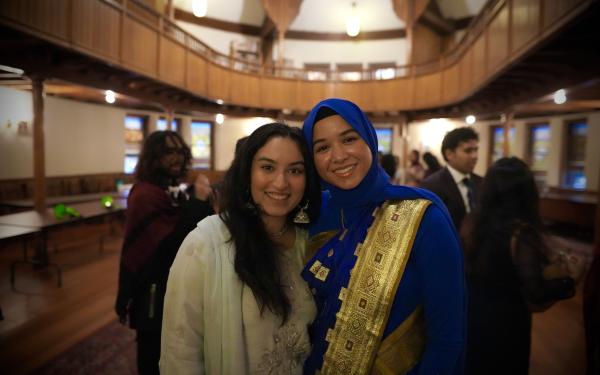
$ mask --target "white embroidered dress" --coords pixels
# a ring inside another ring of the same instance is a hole
[[[170,272],[165,301],[161,345],[160,374],[301,374],[304,360],[310,349],[307,327],[317,313],[312,297],[300,275],[303,264],[307,232],[296,229],[296,240],[292,249],[285,250],[283,258],[284,277],[282,281],[292,304],[292,313],[285,325],[281,326],[281,319],[266,311],[261,318],[252,291],[243,285],[234,270],[234,249],[232,243],[227,243],[229,232],[219,217],[215,215],[201,221],[182,243]]]

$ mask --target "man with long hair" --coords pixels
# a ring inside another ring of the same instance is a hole
[[[126,215],[125,236],[122,251],[119,275],[119,288],[115,308],[122,324],[129,321],[130,327],[136,330],[138,373],[143,374],[159,374],[158,368],[164,297],[170,267],[182,241],[201,219],[211,214],[212,210],[209,200],[211,189],[206,177],[200,174],[192,187],[187,187],[182,183],[187,174],[191,158],[191,151],[179,134],[171,131],[158,131],[151,134],[145,141],[135,173],[135,183],[129,195]]]

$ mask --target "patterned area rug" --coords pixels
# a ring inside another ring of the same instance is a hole
[[[50,362],[35,374],[54,375],[97,375],[101,374],[122,375],[137,375],[135,336],[135,331],[128,328],[115,320],[103,327],[87,338],[83,340]]]

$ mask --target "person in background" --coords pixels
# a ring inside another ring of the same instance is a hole
[[[160,341],[164,294],[170,266],[184,237],[193,229],[198,221],[212,213],[209,202],[210,188],[207,184],[206,176],[200,175],[191,188],[185,188],[182,182],[186,176],[191,158],[191,151],[178,133],[170,131],[158,131],[150,134],[144,143],[135,172],[135,182],[129,194],[126,213],[125,232],[119,271],[119,285],[115,308],[122,323],[129,322],[129,326],[136,331],[138,373],[143,374],[159,374],[158,365],[160,353]]]
[[[394,155],[392,154],[386,154],[382,156],[381,162],[381,166],[383,169],[387,174],[393,182],[394,179],[396,174],[397,168],[396,159]]]
[[[258,128],[245,140],[226,174],[222,194],[221,213],[204,219],[185,239],[172,266],[166,293],[160,368],[162,374],[301,374],[304,361],[310,350],[308,325],[313,321],[316,311],[312,295],[300,275],[304,260],[307,231],[301,227],[317,217],[320,204],[320,190],[300,129],[273,122]]]
[[[420,186],[431,191],[440,197],[450,213],[456,229],[460,230],[462,222],[466,215],[475,209],[477,202],[477,194],[482,178],[473,172],[478,158],[478,134],[470,127],[459,127],[447,133],[442,142],[441,151],[444,158],[447,163],[446,167],[439,170],[423,181]]]
[[[339,374],[358,373],[462,374],[466,305],[462,253],[457,235],[443,203],[433,194],[422,189],[392,185],[387,174],[377,163],[377,139],[375,130],[361,109],[353,103],[342,99],[327,99],[316,105],[305,120],[303,130],[325,193],[320,218],[310,229],[311,237],[309,245],[317,250],[313,258],[309,260],[302,274],[314,293],[318,314],[311,328],[313,349],[305,365],[305,373]]]
[[[594,252],[592,261],[586,278],[583,291],[583,311],[586,345],[587,360],[586,375],[594,375],[600,373],[600,245],[596,245]]]
[[[550,265],[538,208],[538,193],[532,174],[526,164],[515,157],[500,159],[491,166],[482,182],[479,204],[473,215],[465,220],[463,231],[467,270],[468,310],[466,374],[527,374],[529,367],[531,324],[531,311],[543,310],[557,300],[572,297],[575,292],[573,279],[565,274],[552,276],[542,271]]]
[[[423,155],[423,160],[425,163],[427,167],[424,174],[424,179],[425,179],[442,168],[437,158],[430,152],[425,152]]]
[[[423,179],[425,173],[425,169],[420,162],[420,153],[416,150],[412,150],[409,157],[409,164],[404,173],[404,184],[408,186],[418,186]]]

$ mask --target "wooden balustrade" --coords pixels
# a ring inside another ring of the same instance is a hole
[[[268,68],[218,53],[200,40],[186,32],[151,8],[136,0],[5,0],[0,3],[0,23],[54,43],[97,58],[205,98],[248,107],[305,111],[325,97],[338,96],[354,101],[367,111],[382,111],[415,110],[446,106],[460,101],[474,94],[521,56],[555,32],[563,25],[586,10],[595,0],[497,0],[488,2],[459,43],[442,57],[423,64],[396,67],[396,78],[385,80],[373,80],[374,71],[361,72],[362,80],[354,82],[337,80],[338,76],[335,72],[326,72],[324,81],[308,81],[308,70],[291,68]]]

